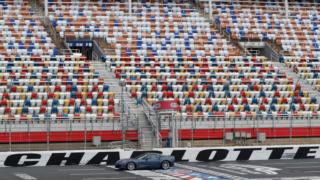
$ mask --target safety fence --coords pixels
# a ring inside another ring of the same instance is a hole
[[[317,117],[292,116],[292,117],[285,116],[265,117],[259,116],[252,118],[230,117],[225,117],[211,116],[207,117],[199,116],[186,116],[167,113],[167,115],[162,115],[160,123],[161,129],[161,135],[163,142],[163,147],[173,144],[177,147],[202,147],[223,145],[227,146],[232,145],[265,145],[288,144],[307,144],[318,143],[320,139],[320,123]],[[170,142],[175,141],[175,144]]]
[[[20,121],[19,122],[12,120],[4,120],[0,121],[0,151],[20,151],[43,150],[60,150],[83,149],[109,149],[125,147],[126,148],[138,148],[137,135],[137,123],[124,118],[122,123],[119,117],[112,117],[112,118],[89,120],[79,119],[77,120],[61,119],[32,120]]]
[[[162,147],[206,147],[210,146],[255,145],[299,144],[311,144],[318,143],[320,138],[320,124],[318,118],[287,118],[289,117],[243,119],[239,118],[203,117],[194,116],[186,117],[177,115],[171,116],[172,115],[162,116],[159,122],[162,143]],[[139,148],[139,123],[138,118],[134,119],[121,119],[117,117],[115,118],[89,120],[71,120],[63,119],[30,121],[30,120],[23,121],[5,120],[0,121],[0,151],[21,151],[44,150],[61,150],[84,149],[102,149],[125,148]]]

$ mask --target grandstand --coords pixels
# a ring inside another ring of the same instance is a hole
[[[142,148],[160,147],[164,140],[171,136],[180,140],[224,140],[227,133],[244,134],[245,139],[254,139],[263,135],[267,138],[288,138],[319,137],[319,100],[320,81],[319,77],[320,31],[317,24],[320,18],[318,2],[304,1],[289,1],[289,7],[282,1],[199,1],[191,2],[184,0],[169,2],[118,2],[102,0],[82,1],[48,0],[48,5],[43,1],[4,0],[0,2],[2,41],[0,53],[0,120],[0,143],[80,142],[91,141],[94,136],[100,136],[102,141],[117,141],[124,140],[137,141]],[[177,108],[173,111],[157,112],[153,105],[163,101],[175,102]],[[288,13],[279,11],[288,7]]]

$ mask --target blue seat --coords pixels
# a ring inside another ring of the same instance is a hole
[[[23,114],[28,114],[29,112],[29,111],[27,106],[23,106],[22,111]]]
[[[25,107],[31,106],[31,102],[30,99],[26,99],[24,102],[24,106],[27,106]]]
[[[51,110],[52,115],[53,114],[57,114],[58,113],[58,109],[57,106],[53,106]]]
[[[109,90],[109,85],[105,85],[107,84],[103,85],[103,92],[108,92]]]
[[[60,104],[59,101],[60,100],[54,99],[53,98],[52,105],[53,106],[58,106]]]

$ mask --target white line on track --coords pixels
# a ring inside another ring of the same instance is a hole
[[[287,177],[271,178],[261,178],[249,179],[252,180],[274,180],[272,179],[281,180],[319,180],[320,178],[320,176],[304,176],[300,177]]]
[[[100,177],[96,178],[84,178],[81,180],[103,180],[118,179],[138,179],[135,177],[111,177],[109,178],[105,177]]]
[[[101,168],[99,169],[60,169],[57,171],[100,171],[105,170]]]
[[[21,179],[26,180],[36,180],[38,179],[28,174],[24,173],[17,173],[19,172],[13,174]]]
[[[83,176],[98,175],[116,175],[120,173],[116,172],[113,172],[111,173],[80,173],[68,174],[71,176]]]
[[[144,177],[154,180],[179,180],[178,178],[174,177],[173,177],[169,175],[164,174],[153,171],[147,170],[139,170],[137,171],[126,171],[124,172],[130,173],[135,175]],[[116,169],[114,166],[106,166],[109,168]]]
[[[283,162],[279,163],[262,163],[262,165],[284,165],[297,164],[297,163],[302,164],[319,164],[319,162],[288,162],[284,163],[286,162]]]
[[[247,180],[247,178],[242,177],[229,174],[216,171],[205,169],[197,167],[185,165],[184,164],[180,164],[176,163],[175,166],[180,168],[187,169],[202,173],[211,175],[216,176],[217,176],[229,179],[238,180]]]
[[[136,175],[140,176],[154,180],[177,180],[179,179],[168,175],[163,174],[148,170],[139,170],[137,171],[126,171],[126,172]]]
[[[215,167],[202,165],[198,165],[204,168],[215,169],[215,170],[219,170],[232,173],[242,175],[247,175],[248,173],[239,172],[239,171],[230,170],[225,168]]]
[[[288,169],[301,169],[314,168],[320,168],[320,166],[292,166],[290,167],[285,167]]]

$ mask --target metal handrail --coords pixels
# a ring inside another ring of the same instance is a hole
[[[145,99],[142,101],[143,109],[152,127],[154,133],[156,137],[157,145],[157,147],[161,147],[162,145],[162,137],[160,132],[159,129],[157,121],[156,113],[152,107],[147,103]]]

